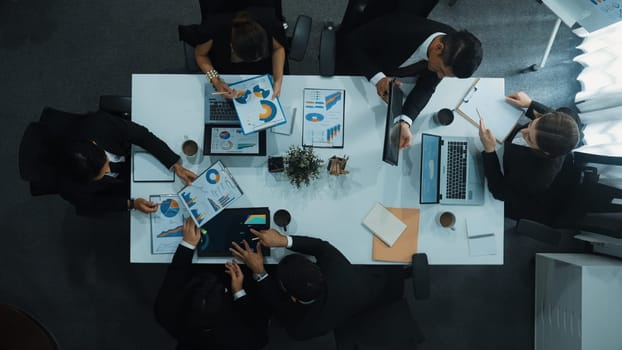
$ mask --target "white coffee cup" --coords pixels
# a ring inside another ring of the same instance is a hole
[[[455,230],[456,218],[456,217],[452,212],[448,211],[444,211],[444,212],[439,213],[437,217],[437,222],[441,227],[453,230]]]
[[[181,150],[187,161],[193,164],[200,162],[201,150],[197,142],[185,136],[185,139],[181,146]]]

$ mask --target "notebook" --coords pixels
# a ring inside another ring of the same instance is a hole
[[[385,131],[383,151],[383,161],[391,165],[397,166],[399,159],[399,142],[401,134],[399,124],[397,126],[394,122],[394,118],[402,114],[402,108],[404,96],[402,90],[395,84],[391,81],[390,86],[390,91],[385,126]]]
[[[383,206],[379,203],[375,203],[369,213],[363,220],[363,225],[380,239],[388,246],[392,246],[394,243],[406,228],[406,224],[405,224]]]
[[[437,203],[444,204],[471,205],[481,205],[484,201],[484,178],[481,160],[481,156],[473,144],[474,139],[466,137],[444,137],[422,133],[420,188],[420,204],[427,204]]]

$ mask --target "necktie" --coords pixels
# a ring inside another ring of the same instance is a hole
[[[428,60],[422,60],[408,66],[396,69],[393,73],[392,75],[398,77],[405,77],[414,76],[419,74],[423,71],[427,69]]]

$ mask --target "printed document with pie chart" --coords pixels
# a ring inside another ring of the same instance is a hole
[[[303,102],[303,137],[302,141],[303,145],[307,146],[331,148],[342,148],[344,145],[344,124],[345,90],[313,89],[304,89]]]
[[[185,187],[178,193],[181,202],[188,211],[190,215],[199,227],[203,225],[244,194],[228,170],[221,161],[217,161],[205,171],[199,175],[195,181],[190,185]]]
[[[178,195],[174,194],[166,195],[151,195],[149,200],[158,204],[158,210],[150,214],[152,246],[152,253],[156,254],[167,253],[174,253],[183,237],[183,223],[188,214],[185,208],[180,205]]]
[[[270,75],[259,76],[233,83],[228,86],[236,90],[236,95],[233,100],[240,122],[244,134],[250,134],[271,127],[286,123],[286,118],[279,100],[279,98],[272,99],[273,93],[273,83]]]

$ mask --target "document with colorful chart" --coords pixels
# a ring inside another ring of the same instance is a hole
[[[228,170],[221,161],[217,161],[206,170],[200,174],[192,184],[185,187],[178,193],[180,201],[198,226],[202,226],[237,199],[244,194]]]
[[[188,214],[183,206],[180,205],[180,201],[178,195],[174,194],[167,194],[165,195],[150,195],[149,200],[158,204],[158,210],[150,214],[152,251],[153,254],[174,253],[183,237],[183,223]]]
[[[343,148],[344,144],[344,121],[345,99],[345,90],[311,89],[304,89],[303,98],[303,137],[302,141],[303,145],[307,146],[331,148]]]
[[[263,75],[229,84],[229,86],[236,90],[236,96],[233,100],[241,125],[244,134],[248,134],[285,123],[286,123],[286,118],[278,97],[272,100],[273,90],[273,83],[270,75]]]

